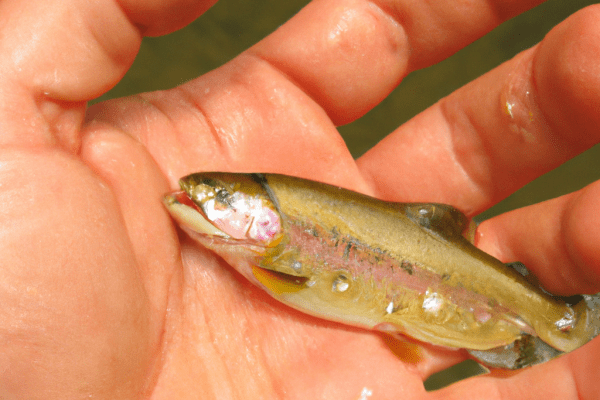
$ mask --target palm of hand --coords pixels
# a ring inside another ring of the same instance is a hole
[[[373,388],[408,373],[416,388],[422,384],[416,369],[399,363],[377,336],[356,330],[341,328],[302,315],[280,305],[236,275],[224,262],[182,237],[181,254],[178,236],[159,199],[169,188],[147,152],[133,139],[101,128],[84,135],[80,160],[58,151],[6,153],[2,161],[14,165],[4,180],[15,188],[5,214],[19,225],[3,243],[3,250],[16,260],[4,272],[4,281],[14,281],[14,288],[1,294],[7,317],[21,323],[11,326],[9,339],[13,345],[24,342],[11,357],[11,379],[16,384],[26,375],[39,383],[28,388],[34,393],[38,387],[55,388],[68,397],[89,393],[128,397],[141,390],[172,398],[174,386],[186,388],[177,398],[231,394],[245,399],[255,393],[278,395],[287,392],[323,391],[323,386],[349,393],[360,394],[363,386]]]

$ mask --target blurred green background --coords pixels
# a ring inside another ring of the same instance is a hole
[[[180,31],[158,38],[145,38],[134,64],[121,82],[97,101],[143,92],[171,88],[220,66],[277,28],[309,2],[305,0],[267,0],[250,2],[246,0],[220,0],[216,5],[193,23]],[[505,23],[484,37],[437,65],[410,74],[386,100],[362,118],[339,129],[353,156],[358,157],[401,124],[443,97],[523,50],[539,42],[552,27],[579,9],[595,2],[586,0],[551,0]],[[532,182],[478,217],[482,220],[514,208],[521,207],[577,190],[591,182],[600,179],[600,146],[598,145],[569,162]],[[466,362],[448,371],[432,376],[426,383],[426,389],[433,390],[480,371],[475,362]]]

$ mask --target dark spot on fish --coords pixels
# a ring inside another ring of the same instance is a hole
[[[412,275],[414,271],[413,270],[413,265],[409,262],[407,260],[403,260],[401,263],[400,267],[406,272],[410,275]]]
[[[447,281],[449,280],[451,276],[450,274],[445,273],[441,275],[441,280],[443,281]]]
[[[338,230],[336,226],[334,226],[331,231],[332,234],[334,238],[336,238],[340,235]]]
[[[348,243],[345,248],[344,251],[343,256],[346,260],[347,259],[349,258],[349,254],[351,250],[352,246],[352,243]]]
[[[216,188],[218,184],[217,181],[211,178],[202,178],[200,182],[202,184],[211,187]]]
[[[314,237],[318,238],[319,236],[319,234],[315,227],[314,229],[314,227],[307,229],[306,232]]]
[[[373,251],[377,253],[383,257],[387,257],[388,253],[386,250],[382,250],[382,249],[378,247],[373,249]]]

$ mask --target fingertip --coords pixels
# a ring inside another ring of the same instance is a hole
[[[217,0],[206,0],[202,1],[192,0],[121,0],[120,5],[134,24],[139,27],[144,36],[158,36],[167,34],[182,28],[190,23],[201,15],[217,2]]]
[[[0,38],[0,87],[0,117],[12,122],[3,126],[2,144],[28,143],[59,144],[72,151],[77,151],[79,144],[78,137],[86,102],[99,96],[114,86],[124,75],[136,56],[142,39],[142,34],[161,34],[173,31],[192,21],[213,4],[215,0],[198,1],[186,0],[154,0],[150,1],[126,0],[120,2],[109,0],[91,2],[79,0],[32,2],[9,0],[0,2],[0,24],[2,31]]]
[[[579,146],[589,147],[598,142],[600,136],[597,128],[600,123],[600,65],[598,61],[600,54],[600,5],[592,5],[574,14],[550,31],[540,44],[534,63],[533,72],[538,91],[540,105],[548,121],[563,138],[577,140]]]
[[[598,379],[598,358],[600,354],[600,338],[597,338],[564,357],[564,362],[568,364],[572,373],[572,379],[574,384],[581,399],[595,399],[600,391],[600,379]]]
[[[326,0],[311,2],[289,21],[251,49],[251,52],[266,60],[287,76],[321,106],[336,125],[346,124],[363,115],[387,96],[399,82],[406,69],[409,52],[406,34],[400,25],[384,10],[374,3],[355,0],[342,1]]]
[[[598,285],[590,275],[598,276],[593,267],[598,252],[593,241],[594,236],[588,237],[581,219],[585,209],[590,205],[578,204],[583,191],[567,195],[541,203],[511,211],[488,220],[481,224],[478,229],[479,237],[477,243],[479,248],[504,262],[521,261],[534,274],[546,290],[558,295],[569,295],[585,293],[594,293],[598,291]],[[587,210],[589,220],[590,209]],[[576,211],[580,206],[582,211]],[[594,224],[593,219],[589,224]]]
[[[570,202],[565,211],[562,226],[566,250],[577,269],[578,276],[587,283],[586,292],[594,294],[600,290],[600,248],[597,241],[600,236],[600,214],[599,210],[600,202],[600,180],[581,190]]]

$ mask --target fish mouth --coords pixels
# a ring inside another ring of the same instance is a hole
[[[198,207],[189,197],[185,192],[179,191],[165,196],[163,202],[171,215],[182,225],[187,227],[198,234],[220,237],[226,239],[231,239],[231,236],[216,227],[206,218]]]
[[[299,291],[310,287],[308,277],[297,276],[284,273],[256,266],[252,266],[252,275],[270,292],[277,295]]]

